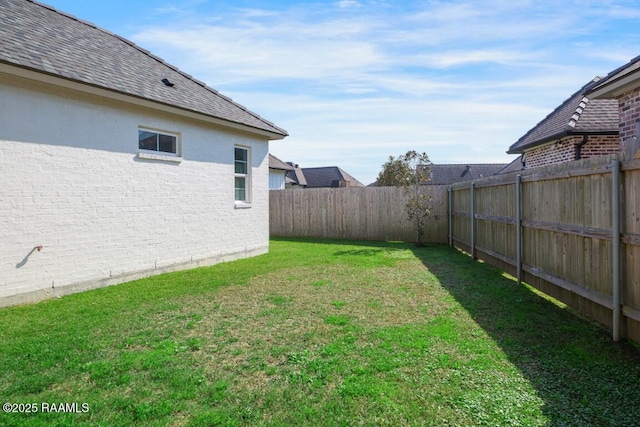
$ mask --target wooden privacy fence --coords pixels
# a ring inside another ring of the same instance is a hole
[[[449,237],[450,243],[494,265],[603,324],[611,328],[614,341],[624,336],[640,342],[640,160],[621,162],[614,156],[578,161],[567,165],[536,169],[454,185],[449,190]]]
[[[496,176],[450,186],[425,186],[432,198],[432,213],[428,222],[427,242],[449,243],[469,252],[472,256],[492,264],[601,323],[611,328],[614,341],[626,337],[640,342],[640,160],[620,162],[616,156],[607,156],[572,163],[523,171],[516,174]],[[416,241],[415,226],[408,220],[405,210],[406,197],[402,188],[392,187],[307,189],[270,191],[270,232],[271,236]]]
[[[295,189],[270,191],[270,235],[285,237],[314,237],[348,239],[416,241],[415,226],[408,219],[405,211],[406,197],[402,188],[396,187],[348,187],[342,188]],[[428,221],[426,237],[429,243],[447,243],[447,208],[446,204],[447,186],[429,186],[424,189],[432,199],[431,215]]]

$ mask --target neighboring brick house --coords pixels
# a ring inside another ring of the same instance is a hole
[[[619,115],[619,144],[626,159],[640,158],[640,55],[626,64],[613,71],[592,88],[588,95],[595,100],[610,100],[616,102]]]
[[[164,272],[267,253],[269,245],[268,141],[286,137],[287,132],[127,40],[47,6],[27,0],[0,0],[0,303],[4,306],[116,283]]]
[[[587,92],[597,85],[600,79],[596,78],[571,96],[509,148],[507,153],[524,155],[522,162],[525,168],[531,168],[619,152],[617,101],[608,99],[591,99],[587,96]]]

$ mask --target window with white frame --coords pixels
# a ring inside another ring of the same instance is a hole
[[[138,133],[139,139],[139,148],[142,152],[153,153],[172,156],[180,156],[179,138],[177,134],[172,134],[141,128]]]
[[[248,148],[239,147],[235,147],[234,161],[235,201],[248,203],[250,200],[250,154]]]

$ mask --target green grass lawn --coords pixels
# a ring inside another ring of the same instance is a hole
[[[0,397],[18,409],[39,410],[35,413],[0,413],[1,426],[101,425],[106,426],[317,425],[321,426],[400,425],[462,426],[467,425],[514,426],[636,426],[640,424],[640,350],[631,344],[612,344],[608,332],[544,298],[509,277],[446,246],[414,247],[410,244],[307,240],[273,240],[268,255],[189,271],[173,273],[32,305],[0,310]],[[41,412],[62,403],[75,412]]]

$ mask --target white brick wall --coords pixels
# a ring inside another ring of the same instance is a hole
[[[0,305],[22,301],[14,295],[33,295],[32,301],[50,294],[114,283],[157,272],[265,252],[268,248],[268,142],[264,139],[177,117],[44,85],[3,79],[0,90]],[[182,136],[183,161],[179,163],[143,160],[136,158],[138,126],[177,132]],[[251,147],[253,203],[250,209],[235,209],[233,164],[235,143]],[[38,245],[45,246],[41,252],[32,250]]]

